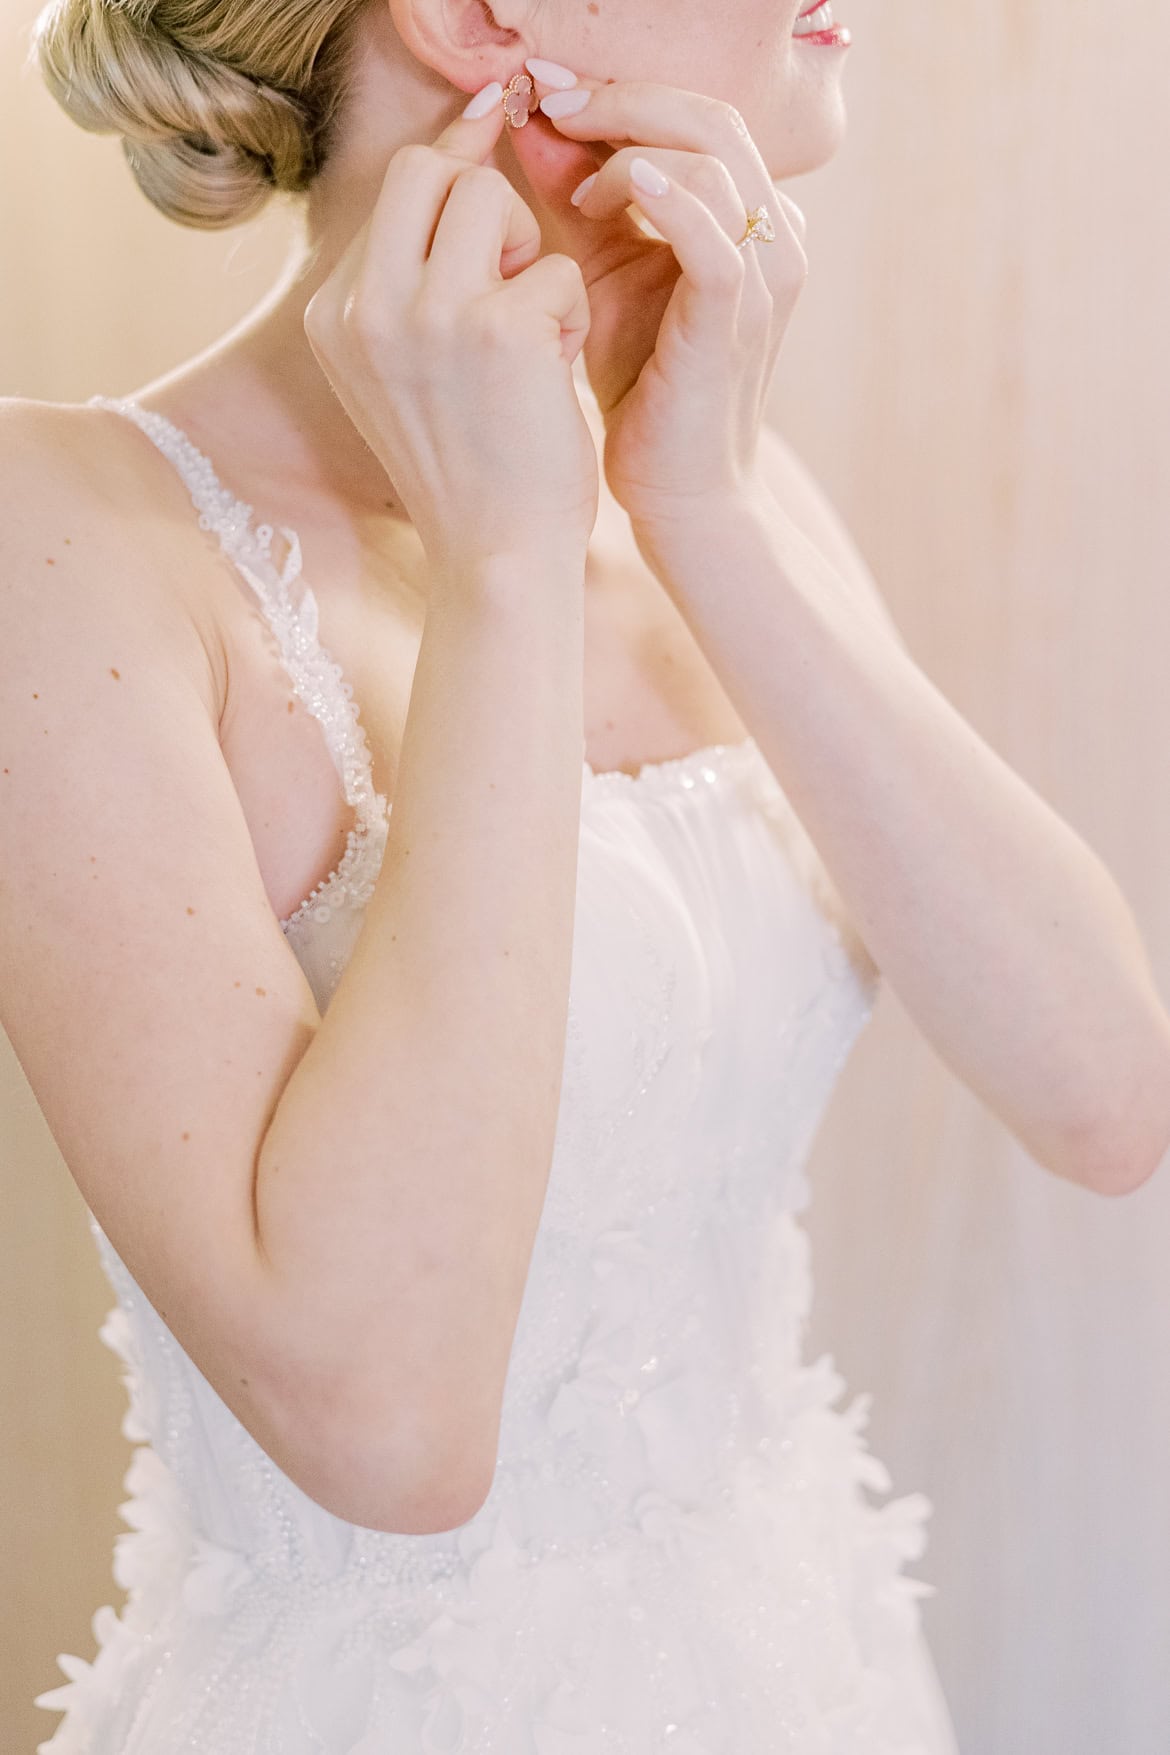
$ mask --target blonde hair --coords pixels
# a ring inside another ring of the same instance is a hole
[[[54,98],[77,125],[90,131],[121,133],[123,151],[140,189],[160,211],[180,224],[213,231],[251,218],[275,191],[305,191],[326,159],[357,40],[353,25],[370,0],[50,0],[33,23],[31,54]]]

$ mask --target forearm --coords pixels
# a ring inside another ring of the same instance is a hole
[[[421,1476],[428,1458],[447,1453],[481,1469],[494,1438],[509,1355],[546,1188],[560,1093],[573,932],[582,762],[583,559],[547,557],[488,567],[476,583],[432,590],[411,696],[384,860],[357,944],[314,1039],[286,1086],[266,1139],[257,1182],[257,1228],[274,1283],[333,1397],[338,1431],[369,1431],[371,1475],[386,1465],[376,1450],[380,1431],[400,1468],[413,1447]]]
[[[1170,1031],[1130,909],[1110,874],[1084,841],[982,740],[915,663],[905,646],[855,599],[819,551],[773,500],[763,498],[669,532],[635,531],[644,555],[690,626],[801,818],[878,966],[942,1057],[1049,1169],[1102,1189],[1139,1180],[1170,1142]]]

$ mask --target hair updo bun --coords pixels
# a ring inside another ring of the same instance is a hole
[[[34,23],[31,48],[50,93],[72,119],[87,131],[121,133],[124,153],[142,193],[166,216],[189,227],[212,230],[230,227],[252,217],[275,191],[305,191],[324,162],[345,86],[355,35],[353,24],[369,0],[50,0]]]

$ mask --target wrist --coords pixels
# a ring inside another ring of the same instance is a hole
[[[507,601],[517,596],[527,599],[534,589],[554,592],[559,581],[583,590],[588,544],[578,539],[568,539],[559,533],[528,534],[514,546],[501,547],[477,545],[431,547],[427,549],[431,590]]]
[[[688,561],[691,565],[716,553],[746,529],[767,527],[777,518],[778,504],[763,478],[753,477],[736,485],[679,501],[666,510],[659,508],[652,517],[630,516],[631,530],[645,559],[653,565],[657,561],[670,565]]]

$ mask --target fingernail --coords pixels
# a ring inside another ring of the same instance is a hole
[[[480,119],[488,115],[492,109],[500,104],[503,98],[503,88],[499,81],[495,81],[482,88],[470,101],[463,112],[464,119]]]
[[[593,173],[584,179],[572,193],[570,197],[572,204],[579,207],[585,199],[597,180],[599,173]]]
[[[559,90],[566,90],[577,86],[577,77],[572,71],[553,61],[532,57],[525,62],[525,67],[538,80]]]
[[[629,173],[631,181],[641,192],[655,196],[665,195],[670,187],[670,181],[653,164],[641,157],[636,157],[631,161]]]
[[[540,103],[540,108],[549,118],[559,119],[575,115],[584,109],[590,100],[591,94],[586,88],[567,91],[555,91],[546,96]]]

